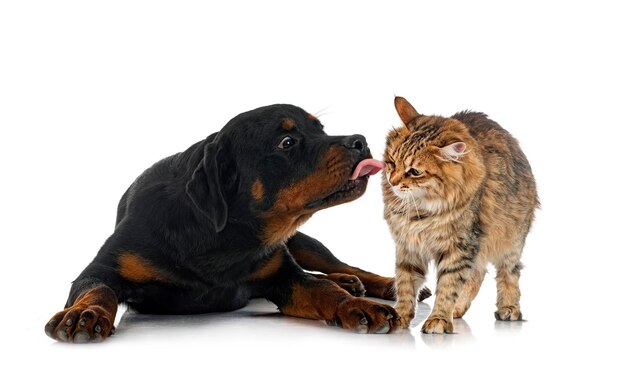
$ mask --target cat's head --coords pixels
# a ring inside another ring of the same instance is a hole
[[[395,107],[404,125],[389,131],[384,158],[386,165],[386,182],[382,184],[387,188],[388,196],[394,195],[401,203],[405,203],[427,213],[437,213],[462,200],[467,193],[477,189],[484,175],[484,166],[478,150],[478,146],[465,125],[459,120],[437,116],[420,115],[407,100],[401,97],[395,97]]]

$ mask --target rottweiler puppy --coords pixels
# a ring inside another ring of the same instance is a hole
[[[372,159],[366,140],[362,135],[328,136],[318,119],[297,106],[278,104],[259,108],[236,116],[219,131],[179,153],[159,161],[140,175],[122,196],[118,206],[115,230],[92,261],[73,283],[64,310],[54,315],[45,327],[46,334],[54,339],[69,342],[101,341],[113,333],[118,303],[124,303],[140,313],[183,314],[229,311],[244,307],[250,298],[263,297],[271,301],[286,315],[318,320],[363,333],[389,333],[398,326],[398,315],[392,307],[356,296],[363,294],[393,300],[393,278],[382,277],[342,263],[318,241],[296,230],[317,211],[357,199],[365,192],[369,176],[383,168],[383,164]],[[304,270],[322,272],[314,275]]]

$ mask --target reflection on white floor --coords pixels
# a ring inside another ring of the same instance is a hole
[[[464,319],[454,319],[455,334],[429,335],[420,333],[421,325],[430,313],[433,298],[417,305],[416,316],[409,329],[390,335],[357,334],[317,321],[282,316],[273,304],[262,299],[253,300],[245,307],[234,312],[179,316],[145,315],[119,309],[116,335],[100,344],[69,345],[48,340],[41,330],[40,339],[34,340],[39,345],[49,345],[37,353],[18,356],[22,364],[41,368],[49,377],[71,362],[71,372],[84,380],[92,377],[91,371],[103,364],[119,367],[125,387],[192,388],[233,388],[239,385],[251,388],[260,384],[271,385],[275,388],[308,389],[353,387],[366,388],[432,386],[447,384],[446,388],[520,388],[541,384],[545,386],[590,386],[594,383],[607,383],[609,377],[590,373],[615,369],[619,359],[600,364],[597,359],[582,358],[602,349],[602,335],[589,338],[578,332],[579,326],[555,327],[550,306],[542,304],[543,297],[530,293],[521,305],[526,321],[506,322],[494,320],[495,283],[488,279]],[[99,381],[92,389],[105,383]]]
[[[71,362],[71,374],[88,381],[94,369],[103,363],[140,375],[122,374],[125,387],[180,389],[193,388],[233,388],[237,385],[251,388],[263,384],[274,388],[307,389],[356,387],[371,388],[414,386],[454,388],[499,389],[503,387],[519,388],[537,386],[564,388],[573,387],[614,388],[611,373],[619,371],[620,360],[605,358],[607,348],[619,350],[620,336],[602,332],[591,335],[585,332],[586,318],[574,318],[562,323],[556,322],[552,302],[563,295],[548,288],[552,283],[548,272],[536,275],[533,289],[523,284],[522,309],[526,321],[506,322],[494,320],[496,288],[493,278],[486,279],[477,297],[463,319],[454,320],[454,334],[427,335],[420,332],[423,323],[430,313],[435,297],[418,304],[415,317],[409,329],[387,335],[356,334],[340,328],[327,326],[324,322],[283,316],[272,303],[262,299],[253,300],[246,307],[233,312],[178,316],[142,315],[119,307],[116,335],[100,344],[69,345],[52,341],[46,337],[41,329],[32,332],[40,337],[27,341],[37,346],[37,354],[29,354],[27,349],[12,358],[25,367],[39,367],[48,377],[67,371],[67,362]],[[576,297],[562,300],[562,312],[577,313],[581,301]]]
[[[146,341],[150,339],[159,340],[165,333],[168,338],[186,337],[195,334],[197,338],[241,336],[241,332],[248,331],[256,337],[263,335],[270,338],[277,336],[281,338],[316,337],[355,343],[365,342],[369,345],[375,344],[381,346],[401,346],[415,348],[417,344],[423,344],[429,347],[456,346],[474,342],[476,338],[468,321],[461,319],[454,319],[454,334],[428,335],[420,333],[421,325],[431,312],[431,305],[423,302],[418,303],[415,318],[412,322],[409,330],[402,330],[395,334],[387,335],[358,335],[346,330],[327,326],[324,322],[297,318],[281,315],[274,304],[262,299],[255,299],[242,309],[233,312],[192,315],[155,315],[139,314],[130,310],[125,310],[118,321],[116,334],[107,342],[114,343],[134,342],[133,338]],[[480,323],[492,323],[493,333],[514,334],[521,332],[524,321],[509,322],[495,321],[491,310],[480,314],[489,320]],[[392,305],[395,303],[378,299],[378,301]]]

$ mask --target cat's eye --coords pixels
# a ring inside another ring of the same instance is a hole
[[[287,149],[295,145],[296,141],[296,140],[291,137],[287,136],[281,140],[281,141],[278,146],[278,148],[283,149]]]
[[[423,175],[424,173],[424,171],[419,169],[414,168],[410,168],[407,173],[413,176],[418,177]]]

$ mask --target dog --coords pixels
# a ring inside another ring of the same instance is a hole
[[[394,300],[394,279],[377,275],[343,263],[318,241],[298,231],[299,227],[317,211],[357,199],[365,192],[369,176],[383,168],[384,164],[372,159],[366,140],[362,135],[328,136],[318,118],[293,105],[277,104],[248,111],[233,118],[220,130],[182,152],[159,161],[140,175],[123,195],[118,205],[115,229],[93,260],[73,283],[64,310],[54,315],[45,327],[46,334],[55,340],[78,343],[103,340],[113,334],[118,303],[124,303],[139,313],[184,314],[231,311],[243,307],[252,298],[263,297],[274,303],[284,315],[317,320],[361,333],[390,333],[399,326],[399,317],[392,307],[363,297],[363,295]]]

